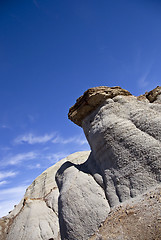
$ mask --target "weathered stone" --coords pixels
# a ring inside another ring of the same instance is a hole
[[[39,176],[35,179],[33,183],[28,187],[24,196],[20,203],[11,211],[9,215],[0,219],[0,240],[18,240],[22,239],[29,240],[46,240],[50,239],[57,240],[61,239],[60,236],[59,224],[58,213],[58,202],[59,192],[58,187],[55,180],[55,175],[57,171],[65,161],[70,161],[76,164],[80,164],[86,161],[89,155],[89,151],[85,152],[79,152],[71,155],[60,161],[45,171]]]
[[[61,239],[68,240],[78,240],[87,239],[94,234],[102,222],[104,222],[110,210],[110,208],[105,196],[104,190],[97,184],[91,175],[83,171],[83,166],[79,166],[71,163],[66,161],[58,171],[56,177],[59,188],[60,193],[59,198],[59,219],[60,225]]]
[[[24,239],[27,240],[43,239],[43,240],[52,238],[56,240],[60,239],[59,234],[59,225],[57,217],[53,210],[46,205],[45,201],[36,199],[30,200],[32,199],[26,199],[24,207],[21,210],[14,220],[10,228],[6,239],[11,240],[11,239],[16,240]]]
[[[161,107],[159,104],[160,110],[159,112],[155,110],[155,104],[147,102],[138,101],[136,97],[132,96],[117,96],[112,99],[106,100],[101,106],[96,109],[83,120],[82,125],[87,139],[90,145],[94,159],[99,167],[104,181],[104,187],[109,204],[113,207],[126,200],[132,198],[141,194],[161,181],[161,113],[160,115]]]
[[[159,97],[160,99],[161,91],[161,87],[159,86],[157,86],[157,87],[146,94],[147,99],[152,103],[153,102],[157,101],[158,99]]]
[[[108,98],[112,98],[118,95],[123,95],[127,96],[132,94],[126,90],[125,90],[120,87],[112,87],[100,86],[102,87],[97,87],[88,89],[82,96],[78,98],[74,106],[71,107],[68,114],[69,119],[75,123],[80,126],[82,125],[82,120],[93,111]]]
[[[91,148],[91,153],[87,152],[82,152],[71,155],[45,171],[29,186],[23,199],[8,216],[0,219],[0,239],[5,240],[35,239],[42,240],[84,240],[89,239],[94,240],[99,239],[108,240],[126,240],[130,239],[139,240],[154,239],[159,240],[161,233],[160,225],[161,207],[160,209],[161,200],[160,192],[161,184],[161,87],[158,87],[153,90],[138,97],[132,96],[129,92],[118,87],[111,88],[105,87],[100,87],[87,90],[77,101],[77,103],[69,110],[69,118],[74,122],[83,128],[85,134]]]

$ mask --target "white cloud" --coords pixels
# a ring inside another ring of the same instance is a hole
[[[0,201],[0,218],[5,216],[8,215],[8,214],[12,209],[13,211],[14,205],[18,204],[20,200],[19,199],[7,200],[6,198],[6,201]]]
[[[0,180],[5,179],[9,177],[15,177],[18,173],[19,172],[7,171],[2,171],[4,172],[0,172]]]
[[[41,166],[38,162],[36,165],[28,165],[27,167],[30,169],[37,169],[41,168]]]
[[[52,143],[66,144],[73,143],[80,145],[88,144],[87,143],[87,139],[86,141],[85,137],[76,136],[69,138],[65,138],[67,139],[57,136],[56,138],[52,140]]]
[[[12,188],[4,189],[0,190],[0,217],[2,217],[8,214],[8,212],[14,208],[14,205],[19,203],[23,196],[27,187],[26,185],[21,185],[23,186],[20,186]]]
[[[51,141],[52,143],[63,144],[76,143],[74,144],[82,145],[87,144],[87,141],[84,136],[76,136],[68,138],[64,138],[60,136],[57,133],[57,135],[54,133],[50,134],[46,134],[42,136],[35,136],[34,134],[30,133],[22,136],[18,136],[15,140],[14,138],[14,143],[17,144],[21,144],[25,143],[30,144],[46,143]]]
[[[22,136],[18,136],[15,140],[14,138],[14,143],[17,144],[21,144],[25,143],[30,144],[45,143],[48,142],[53,139],[53,138],[55,134],[51,133],[53,134],[46,134],[43,136],[35,136],[34,134],[30,133]]]
[[[68,156],[70,154],[62,152],[57,152],[59,153],[54,153],[50,155],[46,156],[47,160],[48,160],[52,163],[55,163],[64,158]]]
[[[2,160],[0,165],[3,166],[12,165],[16,165],[24,161],[29,160],[35,159],[38,155],[34,152],[26,152],[28,153],[23,153],[17,154],[13,156],[9,156]]]
[[[139,79],[138,82],[139,87],[144,89],[148,87],[150,83],[151,82],[147,79],[151,79],[148,77],[150,76],[153,64],[154,61],[152,59],[147,65],[147,67]]]
[[[16,196],[18,194],[23,192],[24,193],[27,187],[27,186],[22,185],[22,186],[15,187],[11,188],[5,189],[0,190],[0,200],[5,200],[7,197],[13,195],[11,196]]]
[[[87,138],[79,138],[75,139],[76,143],[80,145],[88,144],[87,140],[85,139]]]
[[[148,83],[147,79],[149,72],[146,72],[139,80],[139,87],[141,88],[145,88],[149,85],[149,81]]]
[[[10,183],[7,181],[0,181],[0,186]]]

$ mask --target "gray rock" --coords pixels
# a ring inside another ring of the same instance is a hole
[[[60,239],[59,236],[59,226],[58,222],[57,217],[53,210],[46,205],[45,201],[41,200],[33,199],[35,200],[27,199],[26,198],[25,205],[21,210],[14,220],[8,234],[6,239],[10,240],[12,239],[16,240],[15,239],[19,240],[22,239],[29,240],[42,239],[44,240],[52,238],[56,240],[56,239]]]
[[[100,168],[100,171],[104,180],[104,186],[107,198],[109,202],[110,206],[114,206],[128,199],[144,192],[149,188],[150,188],[161,182],[161,116],[160,111],[155,111],[155,103],[153,103],[138,101],[136,97],[132,96],[117,96],[112,99],[108,100],[85,118],[81,123],[88,141],[91,147],[94,158]],[[161,110],[161,104],[157,107]]]
[[[88,239],[92,235],[93,235],[100,225],[106,218],[110,210],[110,208],[105,196],[104,190],[97,184],[91,175],[83,171],[83,166],[75,165],[69,162],[65,162],[62,166],[58,171],[56,177],[59,188],[60,193],[59,198],[59,220],[60,226],[61,238],[65,240],[75,240],[75,239],[79,240]]]
[[[57,171],[65,161],[70,161],[76,164],[81,164],[87,160],[90,152],[86,151],[84,152],[79,152],[71,155],[60,161],[45,171],[39,176],[35,179],[33,183],[28,187],[25,194],[23,198],[17,206],[15,206],[14,210],[10,212],[7,216],[0,219],[0,240],[18,240],[22,239],[27,240],[45,240],[52,239],[57,240],[61,239],[60,234],[58,214],[58,202],[59,192],[57,184],[55,180],[55,175]]]
[[[29,240],[61,240],[112,239],[131,239],[138,240],[153,239],[161,235],[159,224],[161,212],[160,204],[161,200],[160,190],[161,188],[161,87],[158,87],[153,90],[138,97],[133,96],[127,91],[118,87],[96,87],[88,90],[79,98],[74,106],[70,110],[68,116],[75,123],[83,127],[84,132],[91,148],[91,152],[81,152],[73,154],[62,160],[42,173],[27,189],[24,197],[21,201],[8,216],[0,219],[0,239],[5,240],[18,240],[22,239]]]

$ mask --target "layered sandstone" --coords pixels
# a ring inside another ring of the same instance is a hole
[[[96,87],[88,89],[83,95],[78,98],[76,102],[70,109],[68,115],[69,119],[75,123],[76,124],[80,126],[82,125],[82,120],[99,106],[107,99],[111,99],[116,96],[118,95],[122,95],[127,96],[132,94],[126,90],[122,89],[122,88],[117,86],[115,87],[110,87],[102,86],[100,87]]]

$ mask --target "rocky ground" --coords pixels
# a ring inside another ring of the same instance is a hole
[[[113,208],[110,212],[104,223],[102,223],[97,233],[92,236],[90,240],[161,240],[161,186],[154,189],[151,190],[134,200],[125,202],[125,203]]]

